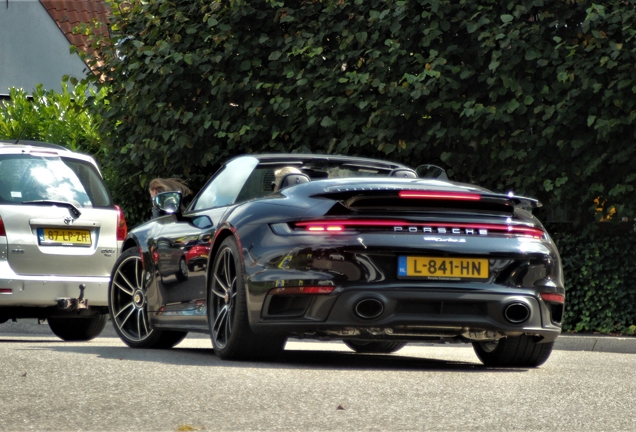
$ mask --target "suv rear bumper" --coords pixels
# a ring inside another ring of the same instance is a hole
[[[0,278],[0,307],[11,307],[36,306],[41,307],[54,306],[58,304],[57,300],[61,298],[78,298],[80,294],[80,285],[85,284],[84,298],[88,300],[88,306],[108,306],[107,294],[110,277],[42,276],[17,276],[11,279],[5,278]]]

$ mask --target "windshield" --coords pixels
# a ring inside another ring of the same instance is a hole
[[[190,207],[196,210],[231,205],[237,200],[237,197],[246,180],[250,176],[255,166],[259,163],[257,159],[253,157],[241,157],[230,162],[215,174],[215,175],[194,200]]]
[[[18,155],[0,155],[0,204],[20,204],[31,201],[47,201],[68,202],[79,208],[92,207],[112,207],[112,202],[101,177],[93,165],[79,160],[60,157],[44,157],[25,154]]]

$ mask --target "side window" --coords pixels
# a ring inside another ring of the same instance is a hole
[[[270,194],[273,192],[273,188],[275,177],[274,173],[276,168],[266,167],[260,167],[255,169],[246,181],[244,186],[237,198],[237,202],[241,202],[265,196]]]
[[[235,203],[239,194],[250,175],[254,169],[258,164],[258,159],[250,156],[246,156],[232,160],[225,166],[212,178],[195,199],[191,208],[194,210],[198,210],[230,205]]]
[[[112,206],[112,201],[104,182],[102,178],[91,164],[80,161],[76,161],[68,159],[64,159],[65,164],[73,171],[84,187],[93,207],[107,207]]]
[[[8,202],[14,202],[19,203],[23,202],[21,181],[30,162],[28,159],[14,155],[8,156],[0,156],[0,198],[3,203]]]

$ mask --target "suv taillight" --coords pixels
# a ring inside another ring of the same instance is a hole
[[[0,217],[0,236],[6,236],[6,233],[3,221],[1,215]]]
[[[117,241],[122,241],[126,238],[127,234],[127,226],[123,210],[118,206],[116,204],[115,207],[116,208],[118,213],[117,218]]]

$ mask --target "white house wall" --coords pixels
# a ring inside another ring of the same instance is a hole
[[[37,84],[42,84],[46,90],[61,90],[62,76],[67,75],[80,79],[84,77],[87,71],[87,67],[77,54],[70,54],[69,50],[70,44],[62,32],[45,9],[37,0],[0,0],[0,95],[8,95],[10,87],[22,88],[30,94]]]

